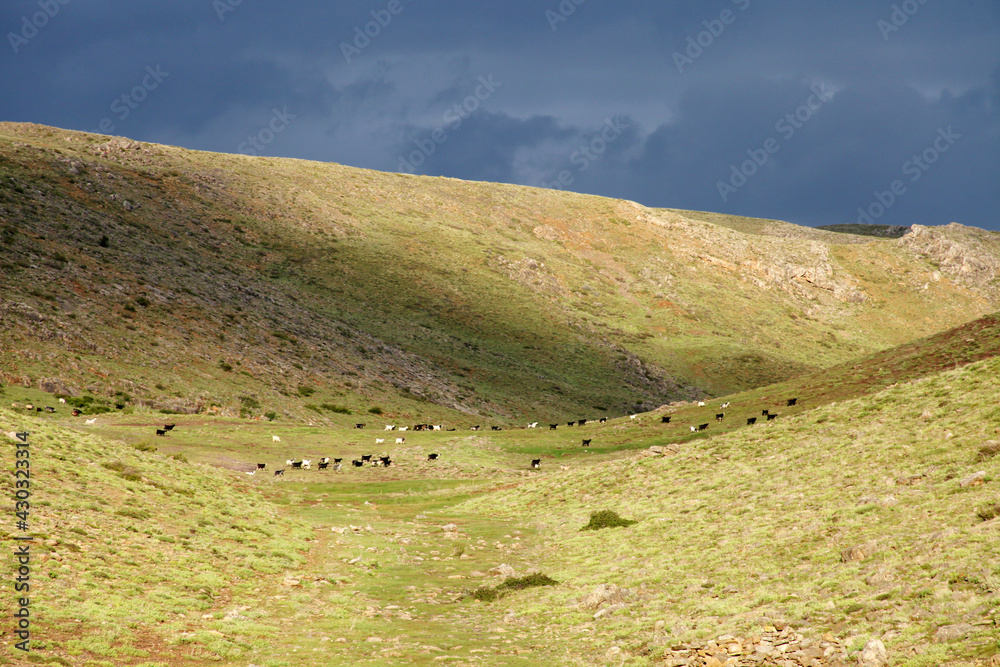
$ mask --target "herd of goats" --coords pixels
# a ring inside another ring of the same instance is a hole
[[[376,456],[367,454],[350,462],[355,467],[389,467],[393,464],[390,456]],[[444,425],[418,424],[411,427],[391,425],[385,425],[383,430],[402,432],[409,430],[418,431],[455,431],[455,428],[444,429]],[[298,460],[289,459],[284,462],[286,467],[274,471],[273,476],[283,476],[286,468],[295,469],[311,469],[313,460],[307,459]],[[317,463],[319,470],[327,470],[332,463],[334,471],[341,471],[343,458],[322,457]],[[56,413],[55,408],[49,406],[37,407],[29,403],[24,406],[25,410],[52,413]],[[161,428],[155,428],[156,436],[165,436],[176,428],[176,424],[166,424]],[[568,427],[583,426],[594,420],[581,419],[565,422]],[[720,407],[723,411],[714,416],[719,423],[725,419],[725,410],[731,404],[725,401]],[[690,426],[690,431],[695,432],[708,430],[709,422]],[[774,420],[778,414],[764,408],[761,414],[768,421]],[[256,463],[256,469],[245,473],[251,476],[267,468],[267,463]],[[533,459],[529,468],[540,469],[541,459]],[[668,425],[671,421],[671,415],[661,415],[661,423]],[[429,453],[427,459],[432,462],[439,459],[439,453]],[[759,417],[754,416],[746,419],[747,426],[754,425]],[[797,405],[797,398],[789,398],[785,404],[789,407]],[[398,437],[394,439],[397,445],[405,444],[405,437]],[[590,446],[592,439],[582,439],[582,447]],[[355,429],[362,429],[366,428],[366,423],[355,423]],[[538,427],[538,421],[525,425],[530,429]],[[280,436],[272,435],[272,442],[281,443]],[[549,424],[549,430],[557,430],[559,423]],[[383,444],[386,438],[375,438],[376,445]],[[471,426],[471,431],[480,431],[481,425]],[[492,431],[505,430],[500,426],[491,426]],[[79,416],[82,412],[75,408],[72,415]],[[599,418],[598,422],[603,424],[607,423],[607,418]],[[699,401],[697,405],[702,408],[707,404],[703,401]],[[95,419],[87,419],[87,424],[95,424]],[[635,420],[639,415],[631,413],[630,419]],[[12,404],[13,408],[18,409],[17,404]],[[59,399],[62,404],[65,399]]]

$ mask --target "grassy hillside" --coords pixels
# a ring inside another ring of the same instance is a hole
[[[293,419],[340,425],[386,417],[417,421],[512,419],[531,412],[543,419],[610,416],[682,400],[758,387],[930,334],[1000,308],[996,276],[1000,235],[954,225],[895,240],[865,239],[773,222],[700,213],[647,209],[630,202],[521,187],[381,173],[329,164],[204,153],[36,126],[0,123],[0,381],[74,395],[87,393],[124,406]]]
[[[0,408],[0,431],[31,431],[33,568],[35,664],[308,667],[319,665],[427,665],[445,663],[503,665],[715,665],[709,657],[738,658],[739,664],[854,665],[870,640],[883,641],[892,667],[992,667],[1000,657],[1000,569],[998,565],[1000,442],[1000,316],[995,316],[787,383],[728,396],[724,422],[713,421],[719,405],[676,404],[664,410],[571,427],[477,431],[392,432],[199,415],[171,415],[177,426],[167,437],[151,436],[163,416],[146,408],[97,414],[89,425],[58,407],[55,415]],[[354,457],[389,453],[391,468],[347,467],[343,471],[295,470],[272,476],[289,458]],[[613,510],[635,524],[596,531],[579,530],[600,510]],[[7,386],[4,403],[46,398],[39,390]],[[5,539],[14,535],[13,479],[7,479]],[[746,427],[743,416],[777,409],[779,419]],[[25,664],[7,636],[0,664]],[[555,585],[518,589],[535,573],[553,579]],[[692,435],[688,427],[704,420],[710,429]],[[801,399],[794,408],[784,405],[790,393]],[[268,470],[250,476],[260,461]]]

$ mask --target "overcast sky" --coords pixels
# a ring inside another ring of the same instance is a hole
[[[0,5],[0,119],[40,123],[204,150],[302,158],[386,170],[560,188],[628,199],[650,206],[717,211],[817,225],[863,221],[887,224],[964,224],[1000,230],[1000,0],[675,0],[508,0],[486,3],[450,0],[271,1],[261,0],[4,0]]]

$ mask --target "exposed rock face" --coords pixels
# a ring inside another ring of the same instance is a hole
[[[942,228],[932,228],[914,224],[911,233],[899,239],[896,243],[938,264],[942,273],[962,283],[980,288],[985,287],[1000,274],[1000,260],[997,256],[996,245],[1000,245],[1000,238],[991,243],[988,233],[978,229],[966,227],[957,223],[952,223]]]

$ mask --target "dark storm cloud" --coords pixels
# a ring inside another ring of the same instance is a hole
[[[744,0],[615,3],[608,0],[513,0],[504,3],[404,0],[275,3],[256,0],[181,0],[165,3],[83,0],[13,0],[0,5],[1,118],[78,129],[112,133],[201,149],[326,160],[373,168],[546,186],[632,199],[647,205],[714,210],[818,224],[855,221],[862,211],[879,214],[877,222],[940,224],[955,221],[996,229],[1000,200],[1000,3],[946,3],[942,0],[849,1],[838,3]]]

